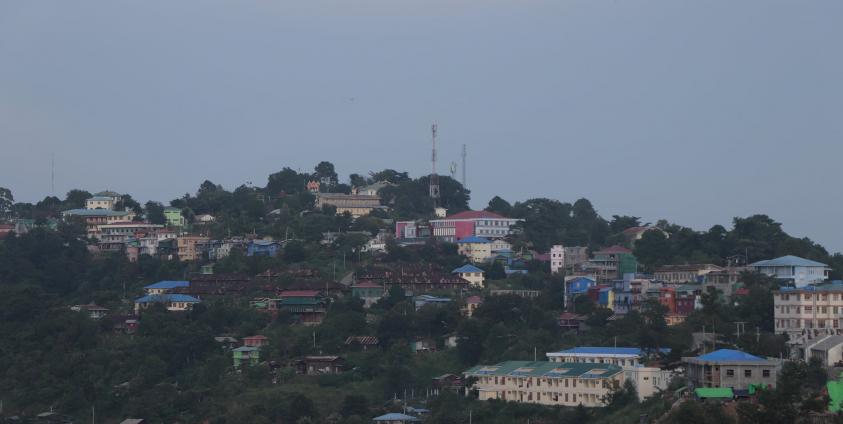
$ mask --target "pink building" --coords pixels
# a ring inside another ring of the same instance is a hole
[[[503,238],[511,234],[511,227],[522,220],[517,219],[507,218],[492,212],[484,211],[465,211],[440,219],[430,220],[430,224],[433,231],[433,237],[446,241],[453,242],[464,238],[473,236],[494,239],[498,239]]]

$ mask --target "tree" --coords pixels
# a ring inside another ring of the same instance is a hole
[[[331,162],[323,161],[318,164],[314,167],[315,174],[314,172],[313,176],[316,180],[321,182],[323,185],[332,186],[338,183],[338,176],[335,170],[334,166]]]
[[[497,213],[504,216],[510,216],[512,212],[512,205],[508,202],[499,196],[495,196],[489,201],[488,205],[485,210],[492,212]]]
[[[145,205],[146,217],[148,221],[154,224],[163,225],[166,223],[166,218],[164,214],[164,207],[161,203],[153,201],[148,201]]]
[[[307,175],[298,173],[291,168],[285,167],[279,172],[269,175],[267,184],[265,188],[266,192],[271,196],[276,196],[283,193],[286,194],[293,194],[301,192],[305,190]]]
[[[11,190],[7,188],[0,187],[0,218],[7,217],[11,213],[12,207],[14,204],[14,199]]]
[[[349,175],[349,182],[350,186],[355,187],[363,187],[369,184],[366,178],[362,175],[355,173],[353,173]]]
[[[363,395],[351,394],[344,397],[340,411],[343,417],[348,417],[353,415],[364,416],[368,416],[369,412],[369,405],[368,399]]]
[[[143,209],[139,203],[133,199],[131,195],[127,194],[121,196],[120,200],[115,204],[114,209],[120,211],[131,210],[137,216],[143,215]]]
[[[612,233],[619,233],[629,228],[636,227],[641,225],[640,221],[640,217],[621,215],[613,215],[609,225]]]
[[[671,248],[667,238],[662,231],[646,231],[639,240],[635,242],[634,251],[634,255],[639,262],[645,266],[647,270],[653,271],[656,268],[670,262],[671,258]]]
[[[78,189],[71,189],[66,195],[64,202],[63,207],[68,209],[83,208],[85,207],[86,200],[92,197],[91,193],[87,191]]]
[[[401,184],[409,182],[411,180],[409,177],[407,172],[399,172],[395,170],[391,169],[386,169],[379,172],[370,172],[371,180],[374,182],[388,182],[394,184]]]

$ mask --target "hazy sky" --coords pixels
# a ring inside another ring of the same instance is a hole
[[[768,213],[793,235],[810,237],[835,251],[843,249],[843,200],[840,173],[843,136],[843,0],[498,1],[494,0],[284,0],[89,0],[57,1],[0,0],[0,186],[10,187],[18,201],[37,201],[50,193],[50,154],[56,157],[56,195],[73,188],[127,192],[140,200],[168,200],[195,189],[206,178],[231,189],[247,180],[263,186],[267,175],[285,166],[309,170],[321,159],[334,162],[343,179],[350,173],[393,168],[418,176],[429,171],[429,125],[439,122],[443,174],[449,161],[459,161],[460,145],[468,144],[468,181],[474,208],[482,208],[496,193],[511,201],[542,196],[568,201],[587,196],[602,215],[632,214],[653,222],[661,218],[699,229],[755,213]]]

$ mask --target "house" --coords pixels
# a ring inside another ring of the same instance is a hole
[[[458,249],[459,254],[467,257],[471,261],[475,263],[481,263],[487,261],[492,257],[491,242],[489,239],[473,236],[469,236],[457,241]]]
[[[414,422],[420,422],[422,421],[418,418],[400,413],[390,413],[373,418],[373,422],[377,424],[402,424]]]
[[[596,280],[588,277],[566,277],[565,282],[565,290],[564,305],[566,308],[573,303],[573,300],[578,296],[587,294],[589,289],[596,286],[597,284]]]
[[[113,198],[104,196],[96,196],[86,199],[85,204],[85,209],[100,209],[113,210],[115,205],[115,201]]]
[[[145,291],[147,295],[156,295],[168,293],[172,293],[175,289],[180,288],[184,288],[189,287],[190,283],[189,281],[183,281],[163,280],[158,282],[144,287],[144,291]]]
[[[339,356],[307,356],[302,359],[295,362],[294,365],[298,374],[314,375],[333,374],[338,374],[343,372],[345,368],[345,360]]]
[[[758,357],[741,351],[728,349],[722,349],[696,357],[687,357],[681,358],[686,365],[686,373],[690,388],[715,387],[726,387],[739,390],[748,390],[751,385],[774,388],[776,385],[777,373],[781,366],[781,362],[777,360],[770,360]]]
[[[698,285],[683,285],[674,287],[662,287],[658,289],[659,297],[659,302],[667,308],[665,319],[668,325],[675,325],[685,321],[686,318],[696,309],[702,305],[699,302],[702,290],[702,286]]]
[[[773,277],[781,281],[792,283],[797,287],[803,287],[807,285],[821,283],[828,279],[831,270],[828,265],[818,262],[790,255],[777,258],[756,262],[749,265],[749,267],[762,274]]]
[[[785,287],[773,292],[775,333],[780,334],[787,334],[792,341],[802,338],[809,339],[826,335],[843,335],[843,282],[836,281],[829,283],[805,286],[800,288]]]
[[[386,291],[397,286],[412,293],[422,293],[431,291],[454,290],[464,290],[470,285],[468,281],[456,275],[448,273],[434,264],[401,264],[396,266],[370,266],[362,269],[355,273],[357,284],[368,282],[383,285]]]
[[[558,320],[560,328],[564,331],[574,331],[578,333],[584,331],[586,327],[585,325],[586,317],[584,316],[569,312],[562,312],[560,315]]]
[[[618,279],[622,279],[625,273],[636,273],[638,264],[630,249],[616,245],[594,252],[594,258],[590,259],[584,266],[586,270],[595,273],[601,281],[605,281]]]
[[[465,307],[463,311],[466,317],[471,318],[474,314],[477,309],[483,302],[483,298],[477,295],[473,295],[466,298],[466,303]]]
[[[232,350],[233,363],[235,368],[239,368],[244,365],[252,366],[257,365],[260,361],[260,348],[249,346],[242,346]]]
[[[244,346],[260,348],[261,347],[269,345],[269,340],[266,336],[260,335],[256,335],[254,336],[244,337],[243,342]]]
[[[156,294],[154,295],[147,295],[135,300],[135,314],[139,314],[141,310],[146,309],[151,305],[157,303],[165,305],[166,309],[169,311],[187,311],[192,309],[193,305],[201,302],[202,301],[192,296],[181,294]]]
[[[112,329],[115,333],[122,334],[134,334],[137,330],[139,326],[139,321],[136,316],[132,315],[125,315],[115,316],[111,315],[110,318],[112,325]]]
[[[93,303],[89,304],[83,305],[73,305],[70,309],[77,312],[83,312],[87,313],[90,318],[95,319],[100,319],[106,316],[109,310],[106,308],[97,305]]]
[[[843,365],[843,336],[837,335],[823,337],[818,341],[805,348],[806,357],[806,361],[813,359],[819,360],[826,368],[838,367]]]
[[[279,300],[276,301],[276,310],[288,313],[299,323],[306,325],[317,325],[321,323],[327,311],[327,301],[318,291],[312,290],[292,290],[282,292]]]
[[[565,250],[563,245],[552,245],[550,252],[550,265],[551,273],[555,274],[560,272],[564,272],[565,268]]]
[[[435,340],[428,338],[422,338],[420,337],[413,341],[411,345],[414,352],[417,353],[436,352],[437,348]]]
[[[624,379],[629,381],[635,386],[640,401],[667,389],[673,376],[673,372],[655,367],[649,367],[642,364],[648,357],[648,353],[638,348],[622,347],[576,347],[558,352],[550,352],[546,354],[550,362],[573,363],[591,363],[610,364],[622,367],[624,374]],[[661,354],[669,353],[671,349],[662,349]]]
[[[654,274],[654,279],[674,284],[685,283],[702,283],[706,275],[712,272],[719,272],[725,269],[721,267],[713,264],[689,264],[685,265],[667,265],[657,268]]]
[[[469,389],[477,390],[479,400],[497,399],[507,401],[545,405],[599,407],[605,406],[605,399],[611,393],[621,387],[624,378],[622,368],[615,365],[595,363],[561,363],[542,361],[507,361],[492,365],[478,365],[464,372],[465,377],[473,377],[477,380]]]
[[[281,243],[273,240],[252,240],[247,246],[247,256],[263,256],[276,257],[281,250]]]
[[[217,343],[221,344],[224,350],[231,350],[235,348],[239,344],[239,340],[233,337],[227,336],[215,336],[214,339]]]
[[[369,281],[362,281],[364,282],[359,282],[352,285],[352,296],[363,300],[365,308],[369,308],[378,301],[385,296],[385,291],[382,285]]]
[[[419,295],[414,298],[415,309],[418,310],[427,305],[442,305],[450,303],[452,299],[448,298],[439,297],[423,294],[425,295]]]
[[[346,194],[339,193],[316,193],[315,209],[320,210],[325,206],[332,206],[336,208],[336,214],[341,215],[347,212],[353,217],[356,218],[370,214],[373,210],[382,210],[387,208],[380,204],[380,197],[376,195]]]
[[[182,210],[178,208],[172,207],[165,207],[163,212],[165,217],[167,226],[172,227],[180,228],[185,226],[186,221],[182,214]]]
[[[214,223],[216,219],[213,215],[207,214],[202,214],[195,217],[194,222],[205,225],[209,224]]]
[[[194,261],[203,259],[204,254],[207,250],[207,245],[210,239],[204,236],[184,235],[176,237],[178,249],[178,259],[181,261]]]
[[[452,274],[457,274],[461,278],[467,281],[474,287],[484,287],[484,271],[476,266],[470,264],[466,264],[461,267],[457,268],[452,271]]]
[[[379,338],[372,336],[348,336],[344,343],[345,345],[358,350],[366,351],[370,348],[376,348],[379,344]]]
[[[372,184],[366,186],[360,187],[356,187],[352,190],[352,194],[364,195],[371,196],[378,196],[381,190],[387,187],[393,186],[395,185],[387,181],[379,181]]]
[[[432,379],[433,394],[436,395],[443,391],[461,392],[464,387],[464,381],[461,375],[453,374],[444,374]]]
[[[135,218],[135,214],[131,210],[123,211],[116,211],[105,209],[73,209],[62,212],[62,215],[65,220],[79,218],[85,222],[88,237],[98,238],[100,235],[100,226],[117,222],[122,222],[131,221]]]
[[[498,214],[487,211],[465,211],[440,219],[429,220],[434,237],[443,241],[454,242],[472,236],[494,239],[504,238],[512,234],[512,227],[522,220],[504,217]]]
[[[704,275],[703,280],[704,291],[707,291],[708,287],[713,287],[723,293],[726,298],[731,298],[734,294],[736,287],[741,281],[741,273],[747,271],[749,268],[741,267],[730,267],[717,271],[713,271]]]
[[[423,244],[428,239],[432,237],[432,231],[429,223],[418,221],[397,221],[395,224],[395,237],[401,245],[412,244]]]

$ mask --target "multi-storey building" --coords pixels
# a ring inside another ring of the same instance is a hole
[[[783,288],[773,293],[775,332],[782,334],[786,334],[793,340],[803,337],[807,339],[829,334],[843,334],[841,330],[843,317],[843,284],[837,283],[824,284],[799,288]]]
[[[112,210],[115,204],[115,200],[111,197],[105,196],[96,196],[86,199],[85,204],[85,209],[101,209]]]
[[[492,254],[491,243],[489,239],[474,236],[470,236],[457,241],[458,249],[458,253],[469,258],[472,262],[477,263],[485,262],[491,258]]]
[[[661,391],[666,390],[669,385],[673,375],[671,371],[661,369],[657,367],[644,366],[643,362],[647,357],[647,353],[638,348],[620,347],[576,347],[558,352],[549,352],[545,354],[551,362],[597,364],[609,364],[621,367],[624,372],[624,378],[634,384],[641,400],[645,399]],[[669,353],[670,349],[662,349],[661,354]]]
[[[543,361],[508,361],[493,365],[482,365],[474,367],[464,372],[464,376],[477,378],[471,389],[478,390],[480,400],[497,399],[501,400],[545,405],[599,407],[606,406],[607,395],[620,387],[624,378],[623,370],[617,365],[593,363],[559,363]]]
[[[315,207],[320,210],[323,206],[334,206],[336,209],[336,214],[341,215],[347,212],[356,218],[362,216],[367,215],[374,210],[387,208],[381,205],[379,196],[375,195],[354,194],[332,193],[317,193]]]
[[[797,287],[803,287],[810,284],[817,284],[827,280],[831,269],[826,264],[790,255],[786,255],[778,258],[756,262],[748,265],[758,272],[775,278],[785,282],[791,282]]]
[[[623,278],[624,274],[633,273],[637,273],[637,262],[630,249],[620,246],[613,246],[594,252],[594,258],[588,261],[584,266],[586,270],[595,274],[602,281],[619,279]]]
[[[465,211],[440,219],[429,220],[432,228],[434,237],[441,240],[452,242],[471,236],[483,237],[489,239],[493,239],[504,238],[511,234],[513,226],[522,220],[507,218],[495,213],[486,211]]]
[[[722,271],[723,268],[713,264],[688,264],[686,265],[666,265],[658,268],[654,274],[654,279],[675,284],[693,282],[702,282],[705,275],[712,272]]]
[[[742,267],[731,267],[716,271],[712,271],[705,275],[703,279],[703,284],[706,290],[709,287],[713,287],[722,292],[725,296],[730,297],[734,294],[736,284],[741,281],[741,273],[748,270],[748,268]]]
[[[97,238],[101,235],[100,230],[100,226],[119,222],[132,221],[136,215],[131,211],[116,211],[105,209],[72,209],[63,212],[63,217],[66,219],[75,217],[79,217],[85,222],[88,236]]]
[[[210,239],[208,237],[185,235],[177,237],[178,257],[180,261],[194,261],[202,258],[203,251],[202,246],[207,245]]]
[[[682,358],[687,367],[687,374],[689,385],[692,389],[699,388],[723,387],[746,391],[751,386],[769,388],[776,388],[777,371],[781,368],[781,362],[777,360],[770,360],[758,357],[741,351],[726,349],[721,349],[716,351],[696,357],[686,357]]]
[[[560,245],[555,245],[551,247],[550,254],[550,264],[552,273],[557,273],[565,271],[565,250],[564,246]]]

